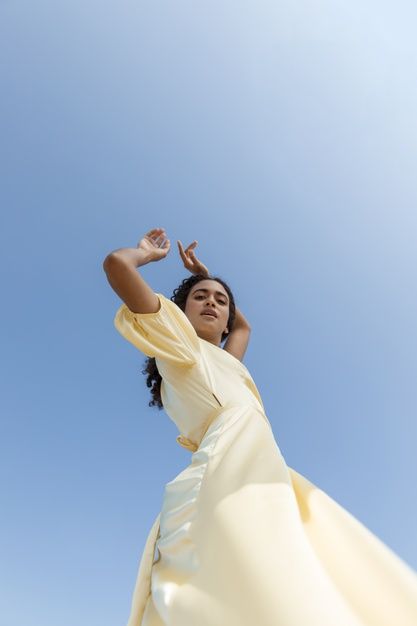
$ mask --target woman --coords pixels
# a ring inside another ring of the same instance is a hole
[[[171,300],[152,290],[136,269],[144,264],[164,259],[171,248],[163,228],[154,228],[143,237],[136,248],[118,249],[107,256],[103,265],[111,286],[123,301],[114,319],[118,332],[148,357],[148,386],[153,382],[153,403],[162,406],[179,428],[178,442],[192,452],[191,463],[165,487],[162,509],[148,536],[140,564],[128,626],[417,626],[417,575],[404,561],[332,498],[287,465],[276,442],[255,383],[242,361],[250,336],[250,326],[235,305],[232,292],[225,282],[212,276],[194,254],[195,241],[185,251],[179,241],[178,249],[185,266],[194,275],[183,281]]]

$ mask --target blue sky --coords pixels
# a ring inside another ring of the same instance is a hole
[[[164,485],[189,463],[190,455],[175,443],[176,429],[164,413],[146,406],[150,397],[141,370],[145,358],[118,334],[112,322],[120,301],[107,282],[101,263],[110,250],[135,244],[150,228],[164,226],[172,242],[199,240],[198,253],[210,270],[228,282],[253,331],[244,361],[259,388],[278,443],[287,462],[351,512],[410,565],[417,569],[416,437],[417,433],[417,298],[415,284],[417,215],[416,160],[416,8],[412,2],[309,2],[235,1],[188,2],[2,1],[0,9],[1,85],[1,277],[3,297],[1,335],[3,360],[0,474],[2,501],[0,626],[122,624],[127,621],[138,563],[149,527],[160,509]],[[186,275],[174,246],[165,261],[144,267],[141,273],[152,287],[168,296]]]

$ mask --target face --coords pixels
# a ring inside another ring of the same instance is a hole
[[[222,333],[228,328],[227,324],[229,316],[229,298],[225,289],[218,281],[206,279],[199,282],[193,286],[188,295],[186,303],[185,313],[195,329],[198,336],[218,346],[220,345]],[[208,310],[212,315],[203,314]]]

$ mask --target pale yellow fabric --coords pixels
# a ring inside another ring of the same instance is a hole
[[[127,626],[417,626],[417,573],[357,519],[319,488],[287,465],[276,442],[255,384],[245,365],[226,351],[198,337],[189,320],[176,304],[158,292],[161,307],[157,313],[135,314],[123,303],[115,315],[115,326],[124,337],[146,355],[155,357],[162,379],[161,392],[165,410],[178,427],[180,444],[192,451],[191,463],[165,486],[162,508],[151,529],[142,555]]]

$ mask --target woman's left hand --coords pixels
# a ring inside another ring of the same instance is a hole
[[[199,244],[195,239],[184,251],[181,241],[177,240],[180,255],[186,269],[187,269],[193,274],[202,274],[208,277],[209,275],[209,270],[202,262],[198,260],[194,252],[194,248]]]

